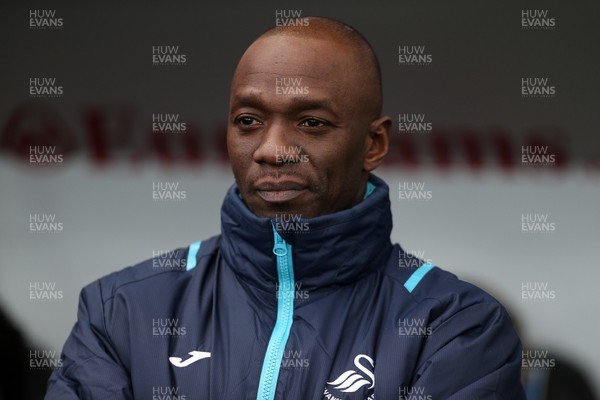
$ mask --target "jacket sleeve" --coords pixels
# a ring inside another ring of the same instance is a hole
[[[422,393],[430,395],[430,399],[459,400],[492,400],[526,400],[520,380],[521,360],[521,345],[508,314],[499,303],[484,302],[474,304],[456,313],[433,329],[422,354],[413,385],[406,393]]]
[[[49,380],[45,400],[95,399],[93,400],[111,399],[116,400],[133,398],[131,388],[129,375],[119,359],[113,348],[105,327],[104,314],[104,307],[101,290],[100,281],[96,281],[83,289],[80,295],[77,321],[70,334],[64,346],[61,357],[62,365],[53,372]]]

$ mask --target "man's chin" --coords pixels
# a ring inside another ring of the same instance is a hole
[[[295,219],[300,218],[312,218],[319,214],[314,210],[315,202],[305,201],[300,201],[299,196],[287,201],[267,201],[257,194],[250,202],[246,202],[249,208],[257,217],[266,218],[291,218]]]

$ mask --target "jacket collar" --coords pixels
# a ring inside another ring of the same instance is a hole
[[[222,235],[221,244],[222,254],[228,266],[232,268],[236,274],[253,285],[272,293],[277,281],[276,257],[273,252],[274,241],[273,225],[279,233],[292,247],[292,253],[295,281],[300,284],[303,290],[314,290],[328,286],[348,284],[385,265],[391,249],[390,236],[392,225],[388,185],[371,173],[368,180],[375,188],[366,198],[352,208],[310,219],[302,219],[292,222],[304,230],[294,230],[286,229],[281,222],[271,218],[260,218],[252,213],[240,197],[237,185],[233,184],[228,191],[221,210]]]

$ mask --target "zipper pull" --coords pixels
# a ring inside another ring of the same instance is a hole
[[[284,240],[274,228],[273,227],[274,237],[274,242],[273,253],[277,256],[279,257],[286,256],[288,252],[286,243]]]

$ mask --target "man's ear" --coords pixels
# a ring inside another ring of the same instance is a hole
[[[389,138],[391,127],[391,118],[388,116],[383,116],[371,122],[369,134],[366,140],[366,148],[365,157],[363,165],[363,169],[368,172],[370,172],[379,166],[388,152],[389,144]]]

